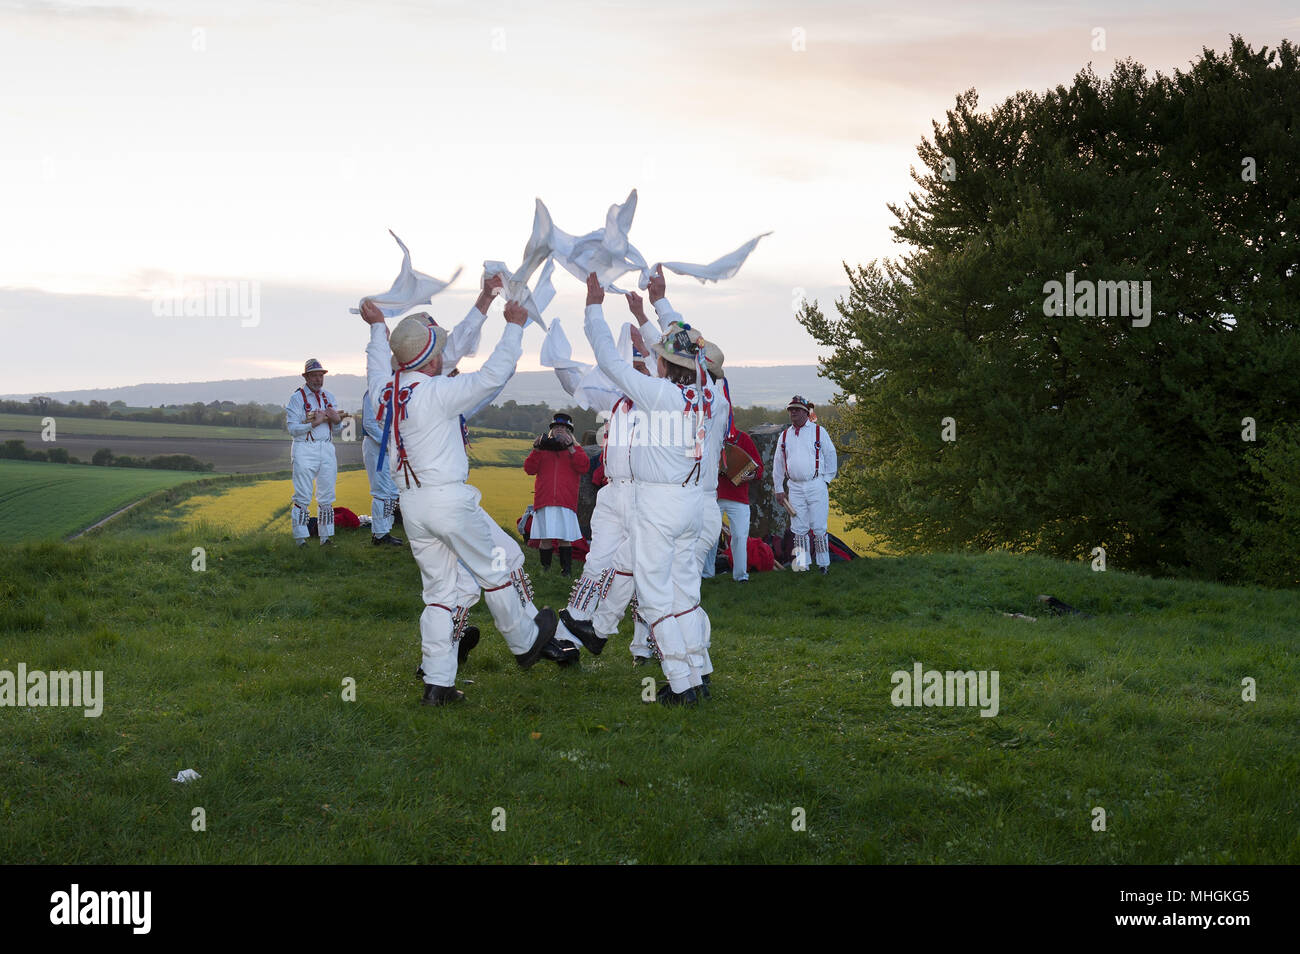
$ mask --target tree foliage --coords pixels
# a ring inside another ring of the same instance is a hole
[[[799,319],[819,342],[834,349],[822,372],[838,385],[852,454],[832,493],[853,522],[901,551],[957,547],[1031,549],[1069,558],[1105,546],[1110,566],[1229,578],[1246,573],[1233,524],[1259,517],[1242,419],[1254,418],[1260,434],[1300,417],[1300,245],[1293,230],[1300,217],[1300,76],[1294,44],[1256,51],[1235,36],[1226,55],[1206,50],[1187,72],[1153,76],[1129,60],[1103,80],[1086,68],[1071,83],[1040,94],[1021,92],[982,114],[974,90],[962,94],[918,151],[924,169],[911,171],[918,188],[895,213],[894,239],[907,248],[897,261],[848,267],[850,291],[829,318],[812,302]],[[1074,282],[1150,282],[1150,323],[1128,315],[1048,314],[1048,282],[1066,282],[1069,272]]]

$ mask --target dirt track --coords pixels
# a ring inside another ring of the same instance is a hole
[[[51,447],[64,448],[72,455],[87,463],[98,449],[107,447],[117,456],[148,457],[173,454],[189,454],[202,461],[214,463],[217,473],[256,473],[290,469],[290,440],[274,441],[254,439],[217,439],[65,436],[49,444],[34,439],[30,432],[0,431],[0,443],[11,439],[24,440],[29,451],[47,450]],[[340,467],[362,464],[361,443],[334,441]]]

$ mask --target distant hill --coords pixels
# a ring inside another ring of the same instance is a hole
[[[61,402],[100,400],[110,402],[120,400],[133,407],[149,407],[199,402],[226,401],[282,404],[302,381],[300,375],[258,379],[240,379],[186,383],[153,383],[122,387],[41,393]],[[741,406],[784,407],[792,395],[801,394],[815,403],[827,403],[834,391],[834,385],[818,376],[816,365],[789,365],[768,367],[728,367],[728,379],[733,398]],[[497,403],[513,400],[520,404],[544,403],[552,407],[562,407],[572,403],[551,371],[518,372],[510,381]],[[345,407],[358,407],[366,385],[361,375],[339,374],[327,375],[327,387]],[[3,395],[10,399],[27,400],[32,393]]]

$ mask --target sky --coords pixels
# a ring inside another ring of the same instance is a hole
[[[636,187],[640,202],[630,237],[649,260],[710,261],[771,230],[735,278],[710,285],[669,275],[669,299],[739,364],[813,363],[823,352],[793,317],[804,295],[830,310],[848,288],[843,266],[899,255],[886,204],[907,201],[917,145],[963,90],[974,87],[987,108],[1018,90],[1063,85],[1089,63],[1103,76],[1125,57],[1167,74],[1241,33],[1255,47],[1300,38],[1300,7],[1288,2],[906,2],[471,2],[248,0],[220,2],[0,1],[0,394],[287,374],[315,356],[333,371],[362,373],[365,329],[346,309],[389,287],[401,260],[388,228],[408,243],[417,269],[442,278],[465,271],[428,309],[445,325],[461,318],[474,300],[484,260],[519,262],[538,196],[568,233],[601,227],[607,208]],[[195,282],[243,294],[216,315],[169,315],[167,292]],[[546,317],[561,319],[578,358],[590,358],[581,330],[584,288],[557,269],[557,296]],[[527,333],[521,370],[536,370],[541,331]],[[499,336],[499,304],[487,323],[480,362]],[[605,314],[623,321],[627,307],[611,295]]]

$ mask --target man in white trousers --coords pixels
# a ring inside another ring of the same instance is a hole
[[[375,420],[375,405],[368,390],[363,394],[362,407],[363,445],[363,456],[372,497],[371,518],[372,541],[375,545],[402,546],[405,542],[391,533],[399,501],[399,492],[388,467],[378,468],[382,437],[382,422]]]
[[[391,534],[400,494],[388,466],[378,467],[384,440],[382,419],[377,419],[375,403],[368,389],[363,396],[363,456],[372,496],[372,540],[377,545],[402,546],[404,542]],[[501,283],[499,278],[492,282],[487,283],[464,319],[449,332],[446,345],[442,354],[444,371],[450,373],[461,358],[475,354],[481,335],[482,324],[492,303],[494,291]]]
[[[334,396],[323,388],[324,377],[327,371],[316,358],[306,360],[303,375],[305,385],[294,390],[286,406],[286,426],[293,439],[291,455],[294,487],[291,512],[292,534],[298,547],[306,546],[309,535],[309,507],[314,487],[318,505],[318,532],[322,546],[331,546],[334,527],[333,505],[335,498],[337,460],[332,440],[342,421]]]
[[[699,600],[700,583],[698,545],[703,524],[704,494],[699,485],[714,414],[727,415],[727,403],[708,381],[699,332],[678,326],[652,346],[661,378],[642,376],[618,352],[602,313],[604,292],[595,273],[589,273],[585,329],[599,367],[631,400],[638,415],[637,425],[652,429],[633,442],[630,449],[635,503],[630,522],[634,581],[640,612],[647,622],[650,640],[668,681],[657,696],[663,704],[696,704],[708,659],[704,647],[705,626]]]
[[[815,562],[821,574],[827,574],[829,565],[828,525],[829,507],[828,485],[837,474],[837,460],[835,447],[828,433],[816,421],[810,421],[813,404],[797,394],[788,405],[791,422],[777,441],[772,467],[774,489],[779,504],[788,500],[794,511],[790,523],[795,549],[803,552],[802,566],[807,566],[808,533],[812,531]]]
[[[599,655],[609,638],[613,636],[634,594],[630,532],[634,508],[632,461],[632,447],[637,438],[633,400],[609,388],[582,388],[582,403],[607,414],[600,461],[607,483],[599,489],[590,521],[591,543],[581,575],[572,588],[567,607],[561,611],[557,639],[576,646],[579,642],[595,655]],[[648,375],[643,339],[632,336],[632,368],[642,375]],[[626,296],[641,325],[647,322],[638,296],[633,293]],[[574,394],[580,382],[580,377],[559,375],[562,384]],[[648,646],[642,651],[642,658],[650,658]]]
[[[521,352],[522,331],[528,312],[513,301],[504,307],[507,326],[498,345],[480,371],[448,377],[442,375],[448,332],[425,315],[404,317],[390,335],[382,314],[372,301],[364,301],[360,312],[371,328],[367,353],[367,382],[371,393],[378,396],[378,411],[389,424],[388,463],[399,490],[404,523],[423,582],[425,609],[421,617],[422,664],[425,686],[422,704],[439,706],[465,698],[454,685],[458,662],[455,632],[465,590],[457,585],[459,560],[482,585],[494,621],[522,668],[533,666],[553,639],[557,618],[548,607],[530,617],[531,586],[523,570],[510,571],[506,554],[494,540],[492,519],[481,509],[479,491],[466,483],[468,467],[460,419],[507,382],[512,375]]]

